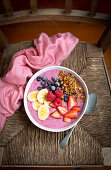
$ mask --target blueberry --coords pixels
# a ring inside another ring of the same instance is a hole
[[[55,86],[51,86],[51,90],[55,91],[56,89],[56,87]]]
[[[60,86],[60,83],[59,82],[55,82],[55,86],[58,87]]]
[[[67,94],[64,93],[64,98],[66,96],[67,98]]]
[[[47,77],[43,76],[42,79],[43,81],[47,81]]]
[[[64,98],[65,103],[66,102],[68,102],[68,97],[66,95]]]
[[[43,81],[42,80],[41,85],[45,85],[46,83],[47,82]]]
[[[38,90],[41,90],[43,88],[41,87],[37,87]]]
[[[53,82],[56,82],[57,78],[55,77],[53,77],[51,78]]]
[[[51,83],[51,80],[48,80],[47,83],[49,85],[51,85],[52,81]]]
[[[56,84],[53,82],[50,84],[53,86]]]
[[[42,89],[46,88],[46,85],[42,85]]]
[[[61,80],[57,81],[61,83],[63,81]]]
[[[37,81],[41,81],[41,77],[39,77],[41,76],[37,77]]]
[[[45,88],[49,89],[52,87],[48,86]]]
[[[60,90],[60,87],[57,87],[56,90]]]

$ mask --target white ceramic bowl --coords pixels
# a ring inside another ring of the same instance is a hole
[[[65,131],[71,128],[77,124],[83,116],[86,110],[88,103],[89,96],[88,93],[88,89],[85,83],[81,77],[75,72],[70,69],[66,68],[67,67],[57,66],[49,66],[51,67],[47,67],[43,69],[42,69],[34,74],[30,79],[27,84],[25,89],[24,98],[24,104],[25,110],[29,118],[34,125],[44,130],[54,132],[60,132]],[[30,113],[28,109],[27,102],[27,94],[30,87],[34,79],[41,74],[45,72],[51,70],[55,70],[53,69],[62,70],[63,70],[70,73],[76,77],[80,82],[82,85],[83,86],[86,98],[85,101],[84,106],[80,115],[73,123],[66,127],[59,129],[54,129],[45,127],[37,123],[33,118]]]

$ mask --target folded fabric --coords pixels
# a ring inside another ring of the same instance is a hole
[[[0,78],[0,127],[0,131],[1,131],[3,127],[6,120],[6,117],[13,115],[16,110],[20,107],[21,103],[21,99],[23,99],[24,91],[26,85],[28,80],[34,73],[43,68],[49,66],[60,65],[64,59],[66,59],[79,41],[79,39],[74,36],[70,33],[69,32],[67,33],[59,33],[51,37],[48,37],[48,35],[44,33],[40,34],[41,35],[37,38],[39,39],[34,39],[34,43],[35,47],[33,47],[26,49],[20,51],[13,55],[12,59],[9,66],[7,70],[2,78]]]

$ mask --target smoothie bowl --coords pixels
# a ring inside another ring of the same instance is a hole
[[[81,77],[75,72],[65,67],[59,66],[52,66],[43,69],[34,74],[30,79],[27,84],[24,95],[24,104],[26,112],[29,118],[33,124],[42,129],[48,131],[55,132],[59,132],[67,130],[76,125],[80,120],[84,114],[86,110],[88,102],[88,89],[85,83]]]

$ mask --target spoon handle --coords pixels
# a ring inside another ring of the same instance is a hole
[[[68,133],[60,143],[60,148],[63,148],[61,149],[65,148],[71,135],[73,131],[76,126],[76,125],[72,127]]]

